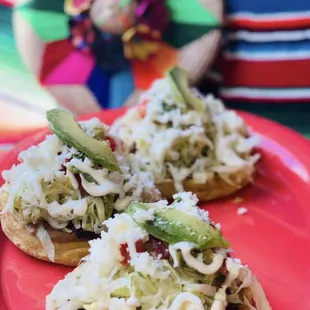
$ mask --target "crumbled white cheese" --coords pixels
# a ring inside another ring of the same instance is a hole
[[[243,215],[247,213],[248,213],[248,209],[244,207],[240,207],[239,209],[238,207],[237,214],[239,215]]]
[[[134,224],[133,218],[127,214],[115,214],[114,218],[107,219],[104,223],[109,230],[109,235],[113,235],[113,237],[117,242],[118,244],[122,244],[126,243],[130,244],[134,243],[139,240],[144,240],[148,235],[142,228]]]
[[[95,117],[89,120],[80,122],[79,123],[85,133],[90,136],[94,136],[96,133],[96,129],[100,129],[103,131],[103,135],[106,136],[108,133],[109,127],[101,122],[100,121],[99,119]]]
[[[169,274],[170,276],[170,271],[166,270],[166,271],[161,270],[162,268],[162,264],[160,260],[154,259],[148,252],[144,252],[142,253],[138,253],[132,256],[130,261],[130,265],[136,269],[134,270],[141,273],[144,275],[148,276],[148,275],[155,279],[163,279],[168,278]]]
[[[173,208],[183,212],[189,215],[195,216],[196,217],[202,220],[207,223],[210,223],[209,216],[209,212],[201,209],[197,206],[198,200],[197,196],[196,194],[192,194],[192,192],[182,192],[173,195],[173,199],[175,200],[172,206]]]
[[[139,209],[141,210],[137,210],[134,215],[134,219],[137,220],[135,221],[142,224],[146,222],[146,221],[150,221],[154,219],[154,209],[143,210]]]

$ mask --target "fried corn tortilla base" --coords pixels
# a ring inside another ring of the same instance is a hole
[[[215,174],[204,183],[197,183],[192,179],[187,179],[183,181],[184,191],[195,193],[200,201],[208,201],[223,197],[225,197],[235,193],[247,185],[252,182],[254,175],[254,168],[251,173],[245,170],[240,170],[230,175],[229,176],[230,183],[227,182],[222,178],[219,175]],[[156,185],[164,197],[171,199],[173,195],[177,192],[175,188],[174,183],[172,179],[168,179],[163,181],[156,181]]]
[[[69,266],[77,266],[82,258],[89,254],[89,245],[87,241],[82,241],[73,234],[60,231],[47,226],[46,228],[52,240],[55,247],[55,259],[54,263]],[[44,249],[39,240],[36,236],[29,233],[26,228],[13,217],[8,212],[0,216],[2,229],[5,234],[12,243],[18,248],[27,254],[44,261],[50,261]],[[0,209],[4,208],[8,194],[2,190],[0,193]]]

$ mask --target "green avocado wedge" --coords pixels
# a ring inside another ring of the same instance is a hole
[[[47,111],[47,119],[49,123],[49,127],[52,132],[64,143],[74,148],[83,153],[88,157],[94,162],[111,171],[121,171],[117,160],[108,143],[104,141],[99,141],[89,136],[81,129],[79,125],[75,120],[73,116],[70,112],[64,110],[58,109],[54,109]]]
[[[193,216],[176,209],[169,207],[167,208],[154,208],[154,219],[151,221],[147,221],[142,224],[137,222],[138,225],[145,229],[148,233],[161,240],[169,244],[173,244],[184,241],[195,243],[197,249],[215,248],[219,247],[227,249],[231,246],[218,229]],[[129,205],[125,211],[128,214],[135,220],[135,213],[141,210],[147,211],[152,207],[147,204],[134,202]]]
[[[175,67],[169,71],[167,75],[168,79],[169,80],[171,85],[180,98],[182,99],[187,106],[189,106],[195,110],[202,113],[205,111],[205,105],[203,101],[194,95],[191,91],[189,87],[188,80],[188,76],[186,71],[178,67]]]

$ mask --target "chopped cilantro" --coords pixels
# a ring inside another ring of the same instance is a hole
[[[172,106],[167,104],[167,103],[164,102],[163,105],[163,109],[168,112],[174,109],[173,108]]]
[[[77,152],[73,154],[73,157],[83,160],[86,158],[86,155],[78,151]]]

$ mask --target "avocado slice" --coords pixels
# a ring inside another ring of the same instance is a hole
[[[173,244],[184,241],[195,243],[197,249],[203,249],[220,247],[227,248],[231,246],[218,229],[191,215],[186,214],[179,210],[172,208],[159,208],[154,210],[154,218],[152,221],[148,221],[142,224],[137,222],[137,224],[145,229],[148,233],[169,244]],[[129,205],[125,211],[127,213],[135,219],[134,215],[137,211],[142,210],[148,211],[151,207],[149,205],[141,203],[134,202]]]
[[[50,130],[61,140],[66,144],[77,149],[95,162],[103,167],[112,171],[121,171],[117,160],[109,145],[107,141],[99,141],[89,136],[81,129],[79,125],[75,120],[73,116],[70,112],[64,110],[56,109],[51,110],[47,111],[47,119],[49,123]]]
[[[178,67],[175,67],[169,71],[167,76],[172,86],[175,91],[186,105],[202,113],[203,112],[205,111],[205,106],[203,101],[192,94],[188,84],[188,76],[186,71]]]

